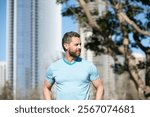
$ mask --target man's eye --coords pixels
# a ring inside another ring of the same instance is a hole
[[[76,46],[80,45],[82,44],[76,44]]]

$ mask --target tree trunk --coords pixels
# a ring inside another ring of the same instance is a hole
[[[145,95],[148,100],[150,97],[150,50],[149,48],[146,52],[146,69],[145,82],[147,87],[146,87],[145,91]]]
[[[146,85],[149,86],[150,86],[150,49],[148,49],[146,53]]]

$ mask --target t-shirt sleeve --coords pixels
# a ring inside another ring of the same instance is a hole
[[[93,64],[91,64],[90,71],[90,80],[97,80],[95,79],[99,78],[99,73],[95,65]]]
[[[46,75],[45,80],[46,80],[51,84],[53,84],[55,80],[54,81],[54,76],[52,71],[50,67],[49,66],[46,72]]]

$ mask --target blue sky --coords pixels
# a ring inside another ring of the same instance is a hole
[[[6,59],[6,0],[0,0],[0,61],[5,61]],[[65,32],[72,31],[77,31],[77,25],[74,20],[71,19],[71,17],[63,17],[62,20],[62,36]]]
[[[6,21],[6,16],[5,11],[6,13],[6,6],[5,8],[6,4],[6,0],[0,0],[0,59],[1,61],[5,61],[6,59],[6,42],[5,38],[6,34],[6,25],[5,27]]]

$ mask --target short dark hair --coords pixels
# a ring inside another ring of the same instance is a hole
[[[62,46],[64,50],[65,52],[66,50],[64,46],[64,43],[70,43],[71,41],[72,36],[73,37],[77,37],[80,38],[80,35],[77,33],[72,31],[70,32],[65,33],[62,39]]]

